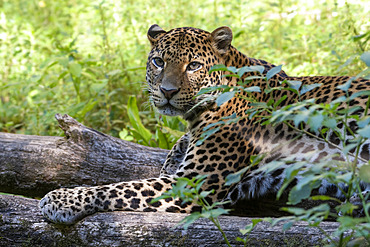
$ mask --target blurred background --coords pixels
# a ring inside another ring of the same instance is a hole
[[[368,0],[333,1],[313,0],[309,1],[285,0],[268,1],[180,0],[163,1],[157,0],[108,0],[104,1],[82,0],[45,1],[33,0],[0,0],[0,132],[41,135],[63,135],[54,118],[55,113],[68,114],[88,126],[113,136],[151,146],[170,148],[186,128],[182,119],[160,116],[151,109],[145,87],[145,70],[147,54],[151,48],[145,34],[150,26],[156,23],[166,30],[187,25],[211,31],[220,26],[226,25],[232,28],[234,35],[233,45],[249,56],[265,60],[277,65],[283,64],[283,69],[290,75],[356,75],[367,67],[358,57],[370,48],[370,5]]]

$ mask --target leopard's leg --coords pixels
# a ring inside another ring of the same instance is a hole
[[[187,133],[181,137],[172,148],[168,155],[167,156],[165,163],[164,163],[160,173],[162,175],[160,176],[172,175],[176,173],[181,165],[185,156],[189,143],[189,133]]]
[[[89,187],[78,187],[71,189],[63,188],[49,192],[40,202],[40,206],[42,214],[51,221],[56,223],[71,224],[86,216],[99,211],[114,211],[119,210],[153,212],[157,211],[172,212],[181,212],[183,213],[190,212],[193,206],[189,204],[181,204],[180,200],[168,199],[162,200],[156,203],[150,204],[151,200],[159,196],[170,188],[175,181],[173,177],[162,177],[158,178],[128,182],[124,182],[101,186]]]

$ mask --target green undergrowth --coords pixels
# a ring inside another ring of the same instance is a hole
[[[186,1],[127,1],[121,0],[87,1],[0,0],[0,131],[13,133],[47,135],[62,135],[53,116],[57,113],[67,113],[82,123],[105,133],[151,146],[171,147],[180,133],[173,133],[173,129],[183,131],[184,127],[180,120],[165,119],[156,115],[150,106],[145,88],[145,70],[147,54],[150,48],[146,33],[150,25],[157,23],[166,30],[176,27],[191,26],[211,31],[220,26],[226,25],[232,27],[234,35],[233,45],[250,56],[265,60],[275,64],[285,64],[285,70],[292,75],[328,75],[357,74],[360,70],[360,61],[357,55],[369,48],[369,38],[368,5],[366,0],[352,2],[336,1],[330,2],[318,0],[312,1],[238,1],[232,2],[224,0]],[[133,95],[136,99],[137,110],[142,126],[137,126],[132,123],[129,113],[133,108],[130,99]],[[143,126],[151,133],[151,137],[145,133]],[[347,66],[340,67],[349,61]]]

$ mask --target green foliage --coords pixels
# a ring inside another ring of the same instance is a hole
[[[220,206],[228,202],[216,202],[210,205],[207,200],[207,198],[210,194],[214,193],[214,190],[210,191],[202,191],[201,189],[202,185],[206,182],[207,175],[199,175],[190,179],[182,177],[176,179],[176,183],[170,191],[164,192],[161,196],[154,199],[150,202],[153,203],[157,202],[160,200],[170,198],[179,198],[183,204],[188,203],[192,203],[201,207],[201,212],[194,212],[184,218],[179,224],[183,226],[185,230],[198,219],[201,218],[206,218],[213,222],[222,234],[227,245],[230,246],[229,242],[219,223],[218,218],[221,215],[226,214],[231,210],[224,209]]]
[[[136,98],[134,97],[130,97],[128,103],[127,107],[128,109],[128,114],[130,122],[133,127],[131,130],[132,135],[133,134],[134,138],[143,142],[142,144],[149,146],[150,140],[152,136],[151,132],[146,128],[143,125],[139,116],[139,111],[136,104]]]
[[[127,111],[129,119],[131,125],[119,132],[119,136],[123,139],[129,141],[136,140],[140,144],[155,147],[159,147],[165,149],[170,149],[176,142],[179,138],[185,134],[184,130],[186,125],[186,123],[182,119],[178,117],[174,117],[160,116],[162,118],[157,120],[157,124],[155,127],[155,135],[147,128],[143,124],[141,120],[140,113],[137,104],[136,97],[130,96],[128,102],[127,107]]]
[[[147,55],[150,47],[146,37],[146,31],[151,24],[157,23],[166,30],[181,26],[192,26],[211,31],[219,26],[228,25],[233,29],[234,35],[233,45],[252,57],[260,58],[273,63],[284,63],[289,74],[305,75],[310,74],[357,74],[360,69],[358,56],[352,56],[368,50],[370,37],[368,17],[368,11],[363,7],[367,2],[363,0],[355,3],[329,3],[316,0],[312,2],[281,1],[277,2],[259,1],[244,1],[232,3],[226,0],[186,1],[135,1],[97,0],[63,1],[1,0],[0,8],[0,130],[6,132],[29,134],[57,135],[61,133],[53,117],[57,113],[67,113],[83,123],[113,136],[119,136],[130,121],[127,110],[127,103],[131,94],[136,96],[142,124],[154,134],[159,117],[147,110],[147,93],[142,89],[145,78],[145,67]],[[340,71],[336,72],[337,66],[347,64]],[[368,62],[368,52],[362,56]],[[125,136],[133,136],[129,131]],[[134,139],[143,143],[147,141]],[[163,129],[168,126],[163,123]]]

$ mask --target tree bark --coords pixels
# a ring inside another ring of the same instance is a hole
[[[41,197],[51,190],[62,187],[91,186],[153,177],[157,177],[168,150],[146,147],[114,138],[82,125],[67,115],[62,116],[57,113],[56,118],[66,137],[48,137],[0,133],[0,192],[24,195],[30,197]],[[176,225],[184,216],[183,214],[163,213],[115,212],[99,213],[88,217],[73,226],[61,226],[46,222],[39,212],[37,200],[24,198],[18,196],[0,195],[0,246],[157,246],[219,246],[224,243],[221,235],[209,221],[204,219],[184,230]],[[263,221],[250,235],[249,246],[303,246],[320,245],[324,236],[317,228],[307,228],[305,223],[298,222],[289,231],[281,232],[281,225],[271,227]],[[238,202],[233,215],[261,216],[277,217],[283,215],[278,209],[285,204],[276,201],[274,197]],[[239,230],[251,222],[250,218],[226,216],[219,220],[233,245],[239,245],[234,239],[238,236],[242,237]],[[327,234],[333,233],[339,224],[325,221],[321,226]]]
[[[176,224],[187,215],[171,213],[155,213],[125,212],[121,211],[100,213],[87,217],[73,226],[64,226],[48,223],[41,215],[37,206],[38,200],[6,195],[0,195],[0,246],[226,246],[221,234],[213,224],[208,219],[200,219],[186,230]],[[305,222],[296,222],[293,227],[286,231],[282,231],[282,223],[272,227],[267,222],[260,222],[249,236],[248,246],[320,246],[324,244],[324,236],[318,228],[308,228]],[[236,237],[245,237],[238,231],[251,223],[251,219],[233,216],[220,216],[220,223],[232,246],[242,246],[241,242],[236,242]],[[336,229],[339,223],[324,222],[319,225],[326,234],[332,234]]]
[[[41,197],[50,191],[61,187],[92,186],[153,177],[157,177],[168,152],[168,150],[147,147],[109,136],[90,128],[86,127],[67,115],[62,116],[57,113],[56,118],[66,137],[38,136],[0,133],[0,192],[25,195],[31,197]]]

